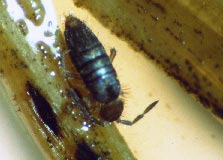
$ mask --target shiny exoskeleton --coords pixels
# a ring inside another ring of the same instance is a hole
[[[94,99],[98,101],[103,103],[102,107],[99,114],[102,119],[109,122],[117,121],[118,123],[122,123],[128,125],[132,125],[137,122],[144,117],[144,115],[150,111],[159,101],[156,101],[149,105],[142,114],[138,115],[133,121],[121,120],[120,117],[122,113],[124,108],[124,104],[122,100],[118,99],[120,92],[120,85],[116,72],[113,67],[111,63],[116,55],[116,51],[113,47],[110,51],[111,52],[110,59],[107,55],[104,48],[98,39],[90,29],[82,22],[74,16],[71,15],[67,17],[66,16],[65,29],[64,33],[67,46],[69,50],[69,54],[72,62],[75,66],[77,70],[80,74],[86,86],[91,93]],[[97,124],[103,125],[103,122],[99,121],[92,116],[82,101],[82,99],[78,92],[71,88],[70,93],[72,97],[73,97],[85,116],[88,120]]]
[[[85,24],[75,17],[70,15],[70,16],[66,17],[65,28],[64,34],[67,45],[69,52],[70,57],[73,63],[80,74],[86,86],[89,90],[94,98],[98,101],[104,103],[108,103],[113,101],[117,99],[120,93],[120,84],[118,78],[117,80],[117,75],[104,48],[98,39],[95,35]]]

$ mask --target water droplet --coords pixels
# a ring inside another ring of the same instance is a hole
[[[0,1],[1,5],[5,7],[7,7],[7,5],[5,1]]]
[[[50,54],[52,54],[50,47],[45,43],[41,41],[39,41],[36,46],[39,51],[42,51],[40,52],[46,56]]]
[[[91,144],[92,149],[94,146],[95,148],[95,144]]]
[[[50,76],[55,77],[56,73],[53,71],[51,71],[50,74]]]
[[[56,50],[59,54],[61,51],[61,47],[57,46],[56,49]]]
[[[18,0],[18,2],[23,10],[24,10],[24,12],[27,18],[32,21],[35,25],[41,25],[44,19],[45,15],[45,11],[43,6],[40,0],[30,0],[28,1]]]
[[[89,129],[89,128],[86,122],[83,122],[83,125],[81,129],[83,131],[88,131]]]
[[[23,35],[27,35],[29,31],[28,32],[28,28],[26,22],[22,19],[18,21],[17,20],[17,25],[18,25],[20,29],[23,34]]]
[[[185,46],[186,42],[184,40],[181,42],[183,46],[184,44]]]
[[[153,38],[149,38],[148,41],[151,42],[153,41]]]

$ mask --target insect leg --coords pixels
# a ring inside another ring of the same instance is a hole
[[[120,118],[117,120],[116,121],[117,123],[121,123],[122,124],[131,126],[143,118],[145,114],[147,114],[151,109],[155,107],[158,102],[158,101],[159,100],[155,101],[152,103],[147,107],[146,108],[142,114],[140,114],[137,116],[136,117],[133,121],[125,120],[120,119]]]
[[[67,78],[74,78],[74,75],[66,69],[67,67],[66,66],[65,57],[68,55],[69,51],[67,51],[63,53],[62,53],[60,58],[59,56],[60,64],[60,65],[62,69],[62,74]]]
[[[85,105],[83,103],[77,93],[74,89],[70,89],[70,94],[73,98],[75,101],[77,106],[79,107],[85,118],[87,118],[87,120],[88,120],[92,123],[93,123],[104,126],[105,124],[91,116]]]
[[[66,78],[70,78],[73,79],[79,76],[78,73],[71,72],[69,71],[67,66],[66,65],[66,57],[68,56],[69,58],[69,54],[70,50],[68,50],[64,52],[60,55],[62,56],[58,58],[60,61],[60,66],[62,69],[62,73]]]
[[[111,48],[110,50],[110,54],[109,59],[110,57],[110,62],[112,63],[115,57],[117,52],[115,48]]]

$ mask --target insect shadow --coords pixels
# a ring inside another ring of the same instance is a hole
[[[121,120],[120,117],[122,113],[124,108],[124,104],[122,100],[118,98],[121,90],[120,83],[117,77],[117,74],[111,62],[113,61],[116,55],[116,51],[113,47],[110,51],[110,58],[106,53],[105,49],[94,33],[81,21],[77,18],[71,15],[66,17],[64,34],[66,43],[69,50],[69,55],[72,62],[79,73],[86,87],[90,92],[93,98],[97,101],[103,104],[99,114],[103,120],[110,122],[116,121],[127,125],[132,125],[138,121],[156,105],[158,101],[153,102],[152,104],[148,106],[144,112],[136,117],[133,121]],[[76,100],[80,107],[84,115],[89,119],[95,123],[101,124],[98,120],[92,117],[88,110],[86,106],[81,99],[81,95],[72,88],[70,91],[71,96]]]

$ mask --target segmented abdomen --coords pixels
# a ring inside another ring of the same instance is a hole
[[[115,71],[106,53],[104,48],[97,38],[89,28],[82,22],[78,19],[72,16],[68,16],[66,19],[65,28],[65,37],[69,51],[70,56],[73,63],[80,74],[87,87],[92,94],[95,99],[101,102],[107,103],[117,99],[120,93],[120,84]]]

